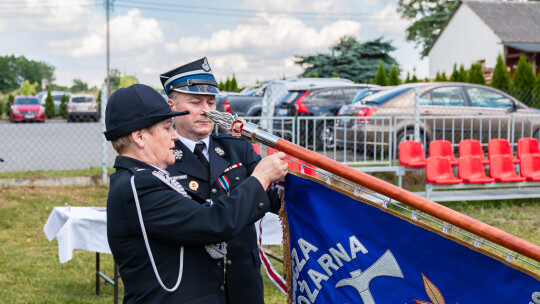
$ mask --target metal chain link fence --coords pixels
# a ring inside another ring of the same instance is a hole
[[[392,107],[380,106],[374,110],[360,107],[356,112],[348,115],[318,117],[310,116],[284,117],[259,117],[256,122],[274,126],[273,133],[281,135],[302,146],[309,148],[336,160],[351,164],[384,165],[394,164],[397,157],[397,145],[401,140],[414,139],[415,118],[414,114],[415,96],[414,89],[401,97]],[[102,135],[101,122],[69,122],[59,117],[48,119],[43,123],[11,123],[5,111],[0,118],[0,132],[1,136],[0,157],[6,161],[0,164],[0,172],[38,170],[63,170],[97,168],[102,167],[102,145],[106,146],[107,167],[112,167],[116,153]],[[450,140],[456,149],[461,139],[479,139],[486,148],[490,138],[507,138],[514,146],[521,137],[539,137],[540,119],[540,111],[533,108],[510,109],[503,99],[470,89],[467,94],[486,104],[480,104],[476,107],[470,107],[458,104],[464,101],[451,89],[432,92],[429,99],[419,98],[420,110],[418,124],[419,140],[426,144],[431,140],[440,139]],[[512,96],[520,96],[525,105],[540,106],[540,89],[513,91]],[[497,107],[497,103],[504,105]]]

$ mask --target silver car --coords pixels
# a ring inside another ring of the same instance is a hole
[[[510,95],[488,86],[466,83],[444,82],[420,83],[400,85],[369,96],[353,104],[343,106],[337,114],[343,118],[338,119],[335,136],[338,147],[351,148],[353,144],[386,145],[395,140],[397,146],[402,140],[414,140],[415,91],[418,91],[419,129],[420,141],[426,144],[431,140],[446,139],[457,145],[461,139],[479,139],[484,145],[492,138],[517,138],[529,136],[538,138],[540,130],[540,112],[536,109],[530,108]],[[514,134],[508,132],[512,129]]]
[[[98,121],[100,117],[99,108],[97,103],[93,95],[87,94],[75,94],[70,97],[69,103],[67,105],[67,122],[78,121],[82,121],[89,120]]]

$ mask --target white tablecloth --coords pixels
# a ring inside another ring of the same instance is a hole
[[[51,213],[44,227],[44,232],[49,241],[53,240],[56,236],[58,243],[59,259],[61,263],[65,263],[73,257],[72,252],[75,249],[80,249],[88,251],[103,253],[111,253],[107,239],[105,207],[55,207]]]
[[[106,212],[104,207],[67,207],[55,207],[51,213],[44,227],[44,232],[49,241],[53,240],[56,236],[58,243],[59,259],[61,263],[65,263],[73,257],[72,253],[74,249],[80,249],[88,251],[103,253],[111,253],[107,240],[106,221]],[[267,213],[263,219],[262,224],[263,231],[262,240],[262,245],[272,245],[281,244],[282,240],[282,231],[280,222],[276,214]],[[259,220],[255,224],[258,236],[259,234]]]

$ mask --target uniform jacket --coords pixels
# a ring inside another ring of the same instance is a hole
[[[210,175],[196,157],[180,140],[176,141],[175,155],[179,156],[174,164],[167,168],[173,178],[177,179],[191,196],[203,202],[209,199],[214,201],[220,198],[225,197],[244,182],[251,174],[261,158],[254,150],[251,143],[225,134],[214,134],[210,136],[209,151]],[[246,303],[252,304],[264,303],[263,284],[260,269],[261,262],[258,253],[257,236],[254,224],[244,228],[240,234],[227,242],[227,276],[226,285],[229,304]],[[280,199],[275,191],[269,191],[268,196],[271,202],[271,211],[277,213],[280,206]],[[245,200],[242,204],[251,205],[253,201]],[[195,183],[197,187],[189,187]]]
[[[110,247],[124,284],[124,303],[227,303],[223,284],[224,276],[221,261],[212,259],[206,251],[204,245],[213,244],[230,239],[243,232],[244,227],[250,227],[270,209],[270,202],[266,193],[257,179],[252,177],[248,178],[232,192],[213,201],[212,206],[208,203],[202,204],[178,192],[151,173],[157,169],[130,157],[118,156],[115,161],[116,172],[110,176],[110,186],[107,204],[107,234]],[[184,255],[182,280],[178,289],[174,292],[170,293],[161,288],[155,276],[143,238],[136,208],[130,180],[134,175],[134,181],[149,242],[159,274],[165,286],[172,289],[178,278],[180,263],[180,248],[184,245]]]

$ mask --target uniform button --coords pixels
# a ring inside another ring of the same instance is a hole
[[[227,265],[231,265],[232,263],[232,261],[231,260],[227,260]]]
[[[222,266],[220,261],[219,263],[218,261],[218,266],[221,267]]]
[[[240,176],[239,178],[237,175],[236,180],[240,180]]]
[[[225,289],[224,285],[222,285],[221,288],[222,291],[226,290]]]
[[[258,205],[258,209],[261,210],[264,208],[264,204],[263,203],[259,203]]]
[[[212,195],[213,194],[217,193],[217,189],[213,188],[211,191]]]
[[[206,202],[210,203],[212,200],[210,199],[206,199]]]

